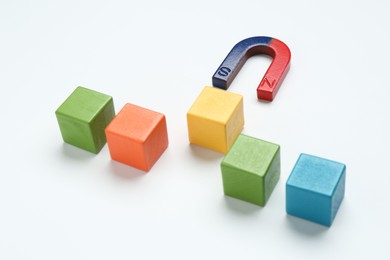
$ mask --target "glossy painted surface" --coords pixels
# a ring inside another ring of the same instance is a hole
[[[224,153],[228,151],[242,130],[244,123],[243,102],[243,98],[241,95],[210,87],[205,87],[193,104],[187,113],[188,134],[190,143],[198,145]]]
[[[230,52],[214,74],[212,80],[214,88],[215,87],[223,89],[227,89],[246,61],[250,57],[257,54],[263,54],[271,56],[273,60],[270,66],[258,86],[257,91],[258,99],[272,101],[279,89],[281,84],[287,73],[290,65],[291,54],[288,46],[281,41],[270,37],[261,36],[259,37],[252,37],[244,40],[236,44]]]
[[[118,114],[107,127],[105,131],[106,133],[108,146],[110,151],[111,158],[116,161],[126,164],[144,171],[149,171],[162,154],[166,149],[168,145],[168,140],[166,120],[164,115],[160,113],[131,104],[126,104]]]
[[[269,198],[280,177],[280,146],[272,143],[241,134],[240,134],[236,141],[221,163],[221,167],[224,191],[225,195],[259,205],[264,206]]]
[[[104,132],[105,128],[115,115],[115,112],[112,97],[83,87],[77,87],[74,91],[55,112],[62,136],[65,142],[93,153],[98,153],[106,143],[106,138]]]
[[[332,224],[344,196],[345,190],[345,185],[346,167],[344,164],[314,156],[305,154],[301,154],[292,171],[286,185],[286,213],[299,217],[324,225],[329,226]]]

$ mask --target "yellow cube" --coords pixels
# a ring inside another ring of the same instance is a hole
[[[224,153],[227,153],[242,130],[244,125],[243,102],[243,98],[241,95],[216,88],[210,87],[205,87],[193,104],[187,113],[188,132],[190,143],[198,145]]]

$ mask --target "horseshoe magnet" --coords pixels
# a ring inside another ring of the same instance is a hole
[[[257,37],[253,37],[243,40],[236,44],[216,71],[212,78],[213,86],[222,89],[227,89],[246,61],[250,57],[257,54],[263,54],[271,56],[273,60],[260,83],[257,89],[257,95],[258,99],[272,101],[276,94],[289,68],[291,54],[288,46],[281,41],[271,37],[261,36]]]

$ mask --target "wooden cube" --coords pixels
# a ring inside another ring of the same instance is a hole
[[[224,153],[228,151],[242,130],[244,125],[243,102],[243,98],[241,95],[216,88],[210,87],[205,87],[193,104],[187,113],[188,133],[190,143],[198,145]]]
[[[346,166],[341,163],[306,154],[301,154],[294,167],[290,175],[286,184],[286,210],[288,214],[327,226],[331,226],[342,201],[344,197],[345,189]]]
[[[106,138],[104,130],[113,118],[115,116],[115,112],[112,97],[83,87],[77,87],[72,93],[55,112],[62,136],[65,142],[93,153],[98,153],[106,143]]]
[[[222,161],[221,165],[224,193],[229,196],[261,206],[265,206],[280,177],[280,146],[272,143],[241,134],[240,134],[230,150]]]
[[[156,161],[157,161],[168,146],[168,139],[165,115],[131,104],[126,104],[123,108],[106,128],[107,141],[111,157],[114,160],[145,171],[149,171]]]

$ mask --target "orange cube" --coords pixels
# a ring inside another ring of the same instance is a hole
[[[108,145],[111,157],[114,160],[126,164],[144,171],[149,171],[154,164],[159,158],[168,146],[168,139],[165,115],[131,104],[126,104],[111,122],[105,130]]]

